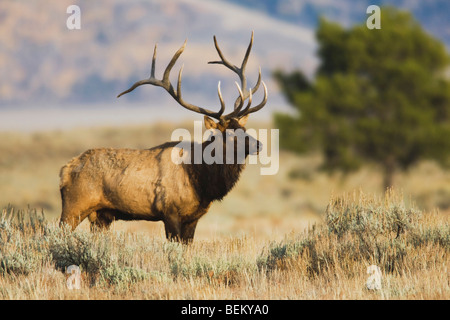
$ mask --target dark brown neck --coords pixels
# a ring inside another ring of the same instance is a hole
[[[235,185],[239,178],[242,171],[245,167],[245,164],[205,164],[202,159],[202,164],[194,164],[193,160],[190,164],[184,164],[185,168],[188,172],[191,182],[196,190],[200,200],[208,203],[217,200],[222,200]],[[202,151],[207,146],[208,142],[202,144]],[[225,163],[225,156],[224,158],[223,157]]]

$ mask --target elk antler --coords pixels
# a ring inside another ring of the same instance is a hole
[[[136,82],[127,90],[119,94],[117,98],[132,91],[139,86],[145,84],[149,84],[161,87],[165,89],[180,105],[187,109],[216,119],[223,122],[232,118],[239,118],[247,114],[260,110],[267,103],[267,87],[261,79],[261,67],[259,70],[258,80],[254,88],[247,90],[247,81],[245,75],[245,69],[249,56],[253,42],[253,33],[243,61],[241,67],[239,68],[231,64],[226,60],[217,44],[216,38],[214,35],[214,41],[216,49],[222,61],[213,61],[208,63],[213,64],[223,64],[234,72],[237,73],[241,81],[241,86],[237,82],[236,85],[239,92],[239,97],[235,100],[234,110],[230,113],[224,116],[225,105],[220,88],[220,80],[218,84],[218,95],[221,106],[220,110],[216,112],[188,103],[182,99],[181,88],[181,84],[183,65],[179,72],[177,84],[177,89],[175,90],[169,79],[170,72],[175,64],[177,60],[184,50],[187,42],[187,39],[181,48],[176,52],[167,66],[164,72],[162,80],[155,79],[155,66],[157,49],[157,45],[155,45],[152,61],[151,73],[148,79],[141,80]],[[250,108],[252,100],[252,94],[256,92],[261,82],[264,88],[264,99],[257,107]],[[248,105],[241,111],[244,102],[248,97]],[[242,91],[241,87],[245,89]]]
[[[248,90],[247,87],[247,80],[245,74],[245,70],[252,46],[253,44],[254,34],[252,31],[251,39],[240,68],[230,63],[224,56],[218,45],[216,37],[214,35],[214,41],[215,47],[220,57],[221,61],[211,61],[207,63],[212,64],[221,64],[236,73],[239,77],[241,82],[241,87],[236,82],[239,92],[239,96],[236,100],[234,106],[234,111],[222,117],[225,119],[229,119],[233,117],[238,118],[243,116],[257,111],[263,108],[267,101],[267,88],[264,82],[265,81],[261,81],[261,68],[259,68],[259,72],[258,79],[256,85],[252,89]],[[264,97],[262,102],[256,107],[250,108],[252,100],[252,96],[258,89],[262,82],[264,89]],[[241,111],[243,105],[243,101],[249,98],[248,104],[245,109]],[[243,88],[243,93],[241,89],[241,88]]]

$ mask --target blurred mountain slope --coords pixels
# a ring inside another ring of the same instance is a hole
[[[137,103],[155,106],[177,105],[162,89],[149,86],[142,88],[120,99],[115,96],[137,80],[148,76],[154,44],[158,42],[157,76],[161,74],[173,54],[187,38],[189,43],[173,72],[173,82],[181,64],[185,64],[183,75],[183,94],[187,101],[212,108],[218,107],[217,94],[217,81],[222,80],[222,90],[229,106],[237,94],[233,83],[238,78],[222,66],[208,65],[208,61],[218,59],[211,38],[216,34],[221,46],[228,58],[236,64],[240,63],[248,43],[251,31],[255,30],[255,41],[247,71],[251,85],[256,81],[258,66],[262,67],[263,77],[269,87],[270,103],[274,108],[287,105],[271,78],[271,72],[277,68],[288,70],[300,68],[311,77],[318,63],[315,56],[316,44],[314,33],[318,16],[323,15],[344,25],[364,21],[368,15],[364,12],[369,4],[390,4],[411,10],[428,31],[433,33],[450,46],[450,27],[447,20],[450,2],[442,0],[421,2],[400,0],[382,1],[320,0],[175,0],[171,1],[151,0],[110,0],[89,1],[61,0],[56,2],[51,0],[27,1],[2,0],[0,6],[0,109],[24,107],[35,107],[87,105],[97,104],[111,106]],[[66,26],[67,15],[66,10],[72,3],[81,7],[81,30],[68,30]]]
[[[158,42],[157,76],[161,76],[166,65],[176,50],[188,39],[188,45],[172,73],[175,78],[179,68],[184,62],[183,83],[183,93],[186,100],[196,104],[213,104],[211,108],[218,106],[217,95],[217,82],[222,79],[222,89],[228,101],[236,97],[236,89],[233,82],[238,78],[222,66],[207,65],[207,61],[218,59],[212,40],[213,35],[217,35],[222,49],[230,61],[239,64],[243,57],[253,29],[255,33],[255,41],[247,72],[251,86],[257,79],[258,65],[262,67],[264,79],[273,93],[270,75],[273,68],[305,67],[311,74],[317,64],[314,55],[315,41],[313,31],[274,19],[260,12],[217,1],[182,0],[178,1],[131,1],[123,0],[101,1],[41,0],[37,2],[5,0],[0,3],[0,107],[67,105],[117,102],[116,95],[137,80],[148,77],[154,44]],[[173,103],[168,95],[162,89],[148,86],[119,99],[119,103],[151,101],[151,105]],[[66,26],[67,15],[66,10],[70,4],[79,4],[81,11],[81,30],[68,30]]]

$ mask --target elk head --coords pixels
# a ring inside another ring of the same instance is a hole
[[[185,41],[183,45],[174,55],[165,70],[161,80],[155,78],[155,66],[157,50],[157,45],[155,45],[153,57],[150,77],[136,82],[127,90],[119,94],[118,97],[130,92],[139,86],[146,84],[158,86],[163,88],[183,107],[187,109],[204,115],[205,127],[214,130],[213,136],[222,135],[224,143],[233,141],[233,150],[238,150],[239,138],[245,139],[245,152],[244,157],[250,154],[256,154],[262,149],[262,143],[245,133],[245,125],[250,114],[260,110],[265,106],[268,97],[266,84],[261,79],[261,68],[259,68],[258,80],[253,88],[248,88],[246,74],[245,76],[246,67],[253,43],[253,33],[252,31],[251,39],[240,67],[234,65],[226,59],[218,45],[216,37],[214,35],[214,44],[220,58],[220,61],[212,61],[208,64],[219,64],[223,65],[238,75],[241,84],[235,83],[239,94],[234,104],[234,110],[225,115],[225,103],[221,92],[219,80],[217,92],[220,103],[220,107],[219,111],[214,111],[191,104],[187,102],[182,98],[181,87],[183,67],[179,71],[176,89],[170,82],[169,77],[172,69],[179,57],[184,51],[187,41]],[[252,106],[252,97],[262,83],[264,91],[264,96],[262,102],[256,106]],[[245,108],[244,106],[246,99],[247,101]]]
[[[226,121],[224,125],[219,122],[217,122],[206,116],[204,120],[206,129],[210,130],[213,132],[205,144],[212,140],[220,145],[219,146],[223,151],[222,157],[219,159],[226,159],[221,163],[232,164],[242,164],[245,162],[245,158],[249,155],[257,155],[262,148],[262,143],[250,135],[246,133],[245,125],[248,119],[248,114],[238,119],[232,118]]]

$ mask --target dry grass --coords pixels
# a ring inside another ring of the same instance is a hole
[[[114,231],[95,233],[83,230],[73,232],[59,228],[55,222],[48,222],[32,211],[24,215],[11,214],[12,209],[4,210],[0,219],[0,299],[7,299],[388,299],[449,299],[450,287],[448,274],[450,246],[450,224],[446,216],[435,213],[425,213],[406,206],[401,197],[392,197],[393,193],[380,200],[360,193],[355,199],[348,196],[338,199],[332,199],[328,208],[326,223],[315,226],[307,232],[287,236],[281,241],[259,240],[251,236],[220,238],[196,241],[190,246],[165,241],[162,237],[150,237],[144,234]],[[380,265],[383,275],[383,290],[371,291],[364,286],[367,279],[366,268],[372,264]],[[82,267],[82,288],[78,290],[67,290],[64,269],[73,264]]]
[[[430,162],[423,162],[409,172],[395,176],[396,186],[406,197],[390,194],[386,197],[380,192],[381,178],[376,167],[367,167],[347,177],[338,174],[330,176],[318,170],[320,156],[299,157],[288,153],[280,153],[280,172],[274,176],[261,176],[257,165],[248,166],[235,189],[220,203],[215,203],[208,214],[200,220],[194,243],[187,247],[165,241],[162,223],[146,222],[115,222],[110,233],[90,234],[87,223],[82,224],[74,234],[56,227],[60,209],[58,169],[70,159],[88,148],[105,146],[116,147],[147,148],[168,140],[173,129],[177,127],[192,128],[192,122],[180,125],[164,124],[148,127],[102,128],[28,134],[0,133],[0,208],[11,204],[16,208],[44,208],[46,220],[34,219],[34,226],[12,222],[3,216],[0,225],[0,269],[0,299],[448,299],[450,295],[448,271],[449,261],[449,242],[450,174]],[[366,269],[369,264],[378,264],[383,270],[383,290],[374,292],[365,289]],[[82,290],[67,290],[66,275],[61,271],[69,264],[79,264],[83,270]],[[349,190],[363,190],[356,193],[335,197]],[[29,221],[26,217],[17,221]]]

